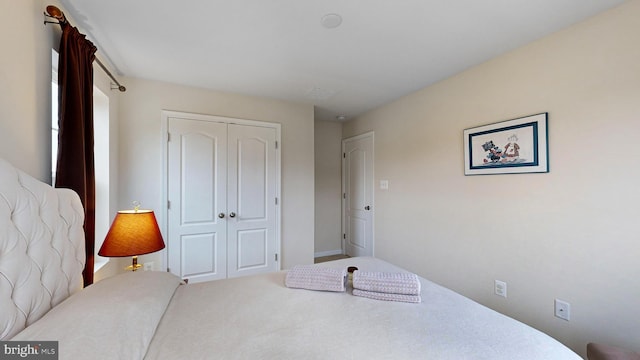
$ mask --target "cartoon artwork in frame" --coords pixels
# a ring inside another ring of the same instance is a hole
[[[548,132],[547,125],[548,113],[542,113],[473,128],[464,130],[465,175],[509,174],[518,173],[542,173],[549,172],[548,155]]]

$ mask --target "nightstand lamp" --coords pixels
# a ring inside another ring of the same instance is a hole
[[[154,214],[152,210],[139,210],[136,206],[136,209],[132,210],[119,211],[114,220],[98,253],[98,255],[106,257],[133,257],[132,265],[125,269],[135,271],[143,265],[137,263],[137,256],[152,253],[164,249],[165,245]]]

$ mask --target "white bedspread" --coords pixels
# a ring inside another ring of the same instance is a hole
[[[24,330],[12,339],[18,341],[34,340],[39,341],[59,341],[59,358],[72,360],[87,359],[97,360],[104,359],[143,359],[156,328],[181,280],[171,274],[163,272],[148,272],[138,271],[126,273],[106,279],[91,286],[72,296],[53,309],[38,321]]]
[[[374,300],[351,295],[351,289],[340,293],[287,288],[284,283],[286,272],[184,285],[172,274],[161,272],[138,272],[124,274],[104,280],[72,296],[11,340],[58,340],[60,359],[226,359],[320,359],[324,360],[361,359],[407,359],[576,360],[580,357],[552,338],[532,328],[498,313],[420,277],[422,302],[417,304]],[[398,272],[402,270],[388,263],[371,258],[354,258],[320,264],[340,268],[355,266],[364,271]]]
[[[344,293],[325,292],[285,288],[284,283],[285,271],[266,275],[179,286],[157,330],[146,357],[150,359],[407,359],[489,359],[493,360],[580,359],[580,357],[552,338],[534,329],[485,307],[447,289],[421,278],[422,304],[379,301],[350,295],[350,290]],[[402,271],[393,265],[371,258],[353,258],[322,264],[322,266],[344,267],[353,265],[364,271]]]

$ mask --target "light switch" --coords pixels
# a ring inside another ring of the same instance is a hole
[[[388,190],[389,186],[389,184],[388,180],[380,180],[380,189],[383,190]]]

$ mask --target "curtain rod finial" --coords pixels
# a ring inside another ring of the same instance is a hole
[[[111,83],[111,90],[115,90],[116,89],[120,91],[120,92],[124,92],[126,91],[126,87],[122,85],[118,84]]]
[[[64,14],[58,7],[51,5],[50,5],[46,7],[46,15],[50,17],[54,18],[59,21],[60,25],[67,22],[66,18]]]

